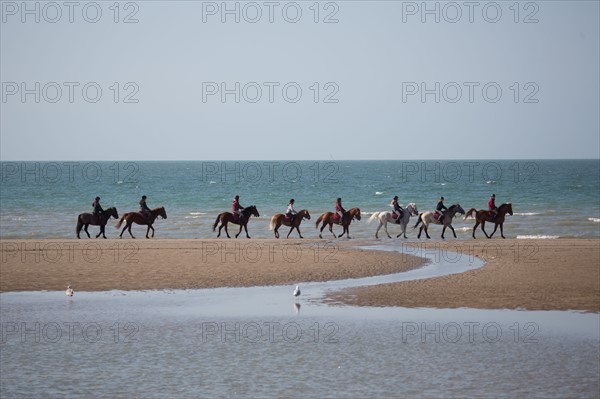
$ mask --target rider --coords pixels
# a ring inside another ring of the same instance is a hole
[[[496,217],[498,213],[498,209],[495,204],[495,194],[492,194],[489,200],[488,201],[488,208],[493,214],[493,218],[497,218]]]
[[[241,220],[242,217],[242,212],[245,208],[240,205],[239,200],[239,195],[236,195],[232,203],[232,212],[235,216],[236,213]]]
[[[443,204],[444,198],[443,196],[442,196],[437,204],[436,209],[440,214],[439,219],[437,220],[442,221],[445,215],[445,212],[448,208]]]
[[[139,202],[140,207],[140,211],[145,218],[148,219],[150,218],[151,212],[150,208],[147,206],[146,202],[147,196],[145,195],[144,194]]]
[[[397,216],[397,221],[399,222],[402,217],[403,208],[399,205],[398,201],[398,197],[399,196],[395,195],[390,204],[394,211],[393,211]]]
[[[286,215],[290,221],[290,223],[293,222],[294,216],[297,212],[294,210],[293,205],[295,201],[292,197],[289,202],[287,207],[286,214]]]
[[[341,223],[343,216],[346,212],[346,211],[342,206],[342,199],[338,197],[336,200],[335,206],[336,214],[338,214],[340,218],[341,219],[339,219]]]
[[[103,211],[103,209],[100,204],[100,198],[101,197],[97,196],[92,204],[93,210],[92,214],[95,219],[100,220],[101,215]]]

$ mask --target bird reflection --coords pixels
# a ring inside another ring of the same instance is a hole
[[[294,303],[293,305],[296,316],[297,315],[300,313],[301,304],[299,303]]]

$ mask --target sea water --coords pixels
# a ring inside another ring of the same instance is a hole
[[[140,197],[147,194],[149,208],[165,206],[168,219],[155,222],[156,238],[211,238],[217,235],[211,230],[218,214],[230,210],[233,197],[239,195],[242,206],[256,205],[261,216],[248,222],[250,237],[267,238],[274,236],[268,227],[272,214],[285,212],[289,199],[294,197],[296,210],[308,209],[312,219],[301,224],[304,237],[316,237],[315,221],[320,214],[333,210],[336,198],[341,197],[346,209],[357,207],[361,209],[362,220],[351,223],[351,237],[368,238],[373,236],[377,223],[367,223],[373,212],[390,210],[389,204],[393,196],[398,195],[400,204],[415,203],[420,212],[434,209],[440,196],[444,196],[446,206],[458,203],[465,209],[486,209],[490,194],[496,194],[496,203],[512,202],[514,214],[505,221],[505,237],[517,238],[600,237],[600,160],[544,160],[362,161],[150,161],[90,162],[86,161],[26,162],[1,162],[0,238],[74,238],[77,215],[90,211],[94,198],[100,195],[103,208],[116,207],[120,214],[138,210]],[[457,216],[453,223],[459,238],[469,238],[475,221]],[[107,237],[112,238],[118,236],[113,218],[107,227]],[[440,226],[429,229],[433,238],[439,237]],[[145,233],[145,227],[133,227],[134,234]],[[415,237],[417,233],[409,228],[408,237]],[[399,228],[392,226],[391,232],[399,233]],[[341,233],[340,227],[333,227],[337,235]],[[91,227],[90,232],[98,232],[98,227]],[[237,227],[232,225],[231,232],[238,232]]]

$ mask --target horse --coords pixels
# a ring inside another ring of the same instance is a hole
[[[307,209],[303,209],[295,214],[293,220],[291,224],[284,214],[275,214],[271,219],[269,227],[269,231],[274,229],[274,234],[276,238],[279,238],[278,230],[282,224],[286,226],[292,226],[286,237],[286,240],[294,229],[295,228],[298,232],[300,238],[303,238],[300,232],[299,227],[303,219],[311,220],[311,217]]]
[[[252,205],[247,207],[242,210],[242,215],[235,218],[233,214],[229,212],[223,212],[218,215],[215,222],[213,226],[213,231],[216,231],[217,224],[221,223],[217,237],[220,237],[221,233],[221,229],[224,227],[228,238],[231,238],[228,232],[227,226],[229,222],[230,223],[239,224],[240,226],[239,232],[234,236],[237,238],[241,232],[243,227],[245,230],[247,238],[251,238],[248,234],[247,228],[247,224],[251,216],[260,217],[259,213],[255,205]]]
[[[472,236],[475,240],[475,231],[478,225],[481,224],[481,229],[489,240],[494,235],[499,225],[500,227],[501,236],[504,240],[503,229],[503,224],[507,213],[512,216],[513,215],[512,204],[510,203],[503,203],[498,208],[498,212],[495,218],[492,211],[480,210],[478,212],[475,208],[471,208],[466,214],[464,220],[471,216],[474,211],[475,214],[476,223],[473,228]],[[495,224],[494,230],[489,236],[485,231],[484,226],[486,221],[490,222]]]
[[[80,233],[83,228],[88,237],[91,238],[88,229],[89,225],[100,225],[100,232],[96,236],[97,239],[101,234],[105,240],[106,239],[105,232],[105,226],[110,218],[110,217],[119,218],[118,213],[115,207],[110,207],[102,212],[96,220],[94,220],[92,213],[81,213],[78,217],[76,230],[77,238],[80,239]]]
[[[388,211],[376,212],[369,218],[368,223],[370,223],[376,219],[378,219],[380,223],[376,230],[375,237],[378,238],[378,233],[382,225],[389,239],[391,237],[388,232],[387,227],[388,223],[396,224],[400,224],[402,229],[401,233],[397,235],[398,239],[402,234],[406,239],[406,227],[408,224],[411,216],[418,216],[418,211],[415,203],[409,203],[405,209],[400,220],[392,218],[392,211]]]
[[[154,229],[152,225],[157,217],[159,216],[166,220],[167,217],[166,212],[164,207],[151,209],[149,218],[143,215],[142,216],[141,212],[133,212],[125,213],[119,221],[115,227],[119,230],[124,220],[126,223],[125,227],[122,230],[119,237],[121,238],[126,229],[127,229],[132,238],[135,239],[131,231],[132,224],[134,223],[148,226],[146,236],[146,238],[151,238],[148,235],[151,228],[152,230],[152,237],[154,237]]]
[[[450,227],[454,235],[454,238],[457,238],[455,231],[451,224],[454,217],[456,213],[463,214],[464,216],[465,212],[464,209],[458,204],[454,204],[449,207],[444,214],[443,221],[443,227],[442,231],[441,238],[444,239],[444,233],[447,227]],[[416,228],[422,221],[423,224],[420,228],[417,238],[421,239],[420,238],[422,230],[424,229],[428,239],[432,238],[428,234],[428,225],[431,223],[438,224],[442,225],[442,221],[435,220],[434,215],[435,211],[428,211],[419,215],[418,221],[412,229]]]
[[[333,234],[334,238],[338,238],[342,236],[347,233],[347,238],[350,239],[349,232],[349,226],[353,219],[361,220],[361,214],[359,208],[352,208],[344,214],[341,221],[339,220],[339,216],[336,217],[337,213],[331,212],[326,212],[319,217],[316,222],[316,228],[319,229],[319,223],[323,222],[322,226],[320,230],[319,238],[322,238],[322,232],[327,225],[329,225],[329,231]],[[336,237],[332,230],[333,223],[337,224],[341,224],[343,228],[342,234]]]

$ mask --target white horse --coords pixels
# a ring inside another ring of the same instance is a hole
[[[401,233],[397,235],[397,238],[403,235],[404,238],[406,238],[406,227],[408,224],[411,216],[418,216],[418,211],[415,203],[410,203],[404,210],[403,215],[399,222],[397,223],[397,219],[392,219],[392,211],[386,211],[376,212],[369,218],[368,223],[378,219],[380,223],[376,230],[375,237],[378,238],[378,233],[382,225],[389,239],[391,237],[388,232],[387,227],[388,222],[393,224],[400,224],[402,229]]]
[[[456,213],[464,215],[465,213],[464,209],[458,204],[454,204],[449,207],[444,214],[443,221],[436,220],[434,217],[435,211],[427,211],[418,216],[419,218],[413,229],[417,227],[422,221],[422,224],[419,230],[418,237],[419,239],[424,228],[426,236],[429,240],[431,238],[428,233],[428,226],[430,223],[434,224],[443,225],[442,233],[440,238],[444,239],[444,233],[447,227],[449,227],[453,233],[455,239],[457,237],[455,231],[451,224],[454,217]]]

